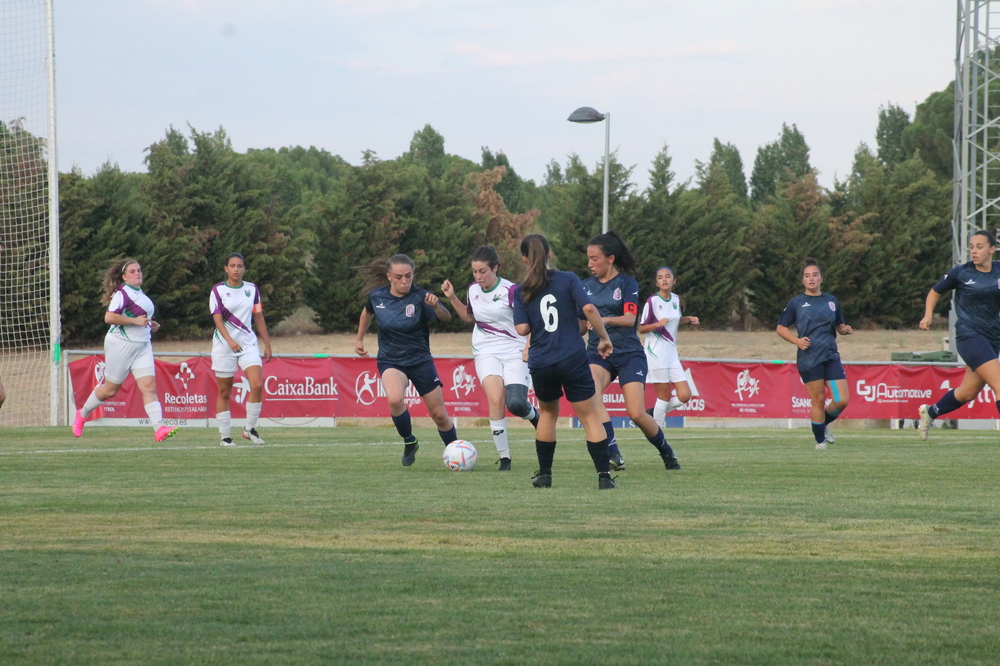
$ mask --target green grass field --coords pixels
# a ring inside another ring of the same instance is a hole
[[[579,431],[561,430],[552,490],[532,489],[528,480],[536,465],[530,429],[513,430],[513,472],[495,472],[493,443],[484,427],[461,432],[481,451],[479,468],[471,473],[449,473],[440,462],[441,443],[432,431],[417,431],[423,443],[413,468],[400,466],[401,447],[391,428],[268,429],[266,447],[219,448],[214,430],[186,430],[158,445],[146,429],[88,428],[78,441],[65,429],[0,430],[0,664],[117,663],[554,663],[924,664],[995,663],[1000,659],[1000,432],[935,431],[930,442],[919,442],[913,431],[841,431],[828,452],[814,451],[809,431],[669,431],[684,470],[669,473],[637,430],[619,433],[628,468],[618,475],[618,490],[600,491]]]

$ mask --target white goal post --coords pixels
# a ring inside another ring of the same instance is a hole
[[[4,0],[0,5],[0,378],[8,398],[0,410],[0,427],[56,425],[60,423],[60,335],[58,175],[55,114],[53,0]]]

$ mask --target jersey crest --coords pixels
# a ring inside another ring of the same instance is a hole
[[[415,306],[412,304],[407,304],[405,308],[405,315],[408,317],[413,317],[415,313]]]
[[[613,293],[613,299],[617,301],[622,299],[622,293],[620,288],[616,288],[614,292]]]
[[[836,310],[835,304],[832,302],[828,302],[828,307],[829,305],[830,310],[835,312]],[[1000,282],[1000,280],[997,281]]]

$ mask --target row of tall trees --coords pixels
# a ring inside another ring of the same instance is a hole
[[[563,165],[552,161],[541,184],[519,177],[504,154],[484,147],[480,163],[446,153],[443,136],[428,126],[415,133],[408,152],[387,161],[368,151],[357,167],[321,149],[296,147],[235,152],[225,131],[184,133],[172,128],[147,150],[147,173],[127,173],[110,163],[90,177],[76,171],[60,176],[64,339],[76,341],[95,340],[105,329],[99,301],[103,269],[115,257],[133,256],[140,260],[165,333],[177,337],[202,335],[212,326],[207,307],[209,287],[223,278],[222,262],[231,251],[243,252],[249,263],[247,278],[261,286],[270,322],[277,322],[305,303],[313,308],[324,331],[347,330],[355,326],[363,301],[354,267],[375,257],[404,252],[416,260],[418,283],[434,289],[445,277],[463,285],[471,252],[484,242],[497,246],[505,262],[504,273],[516,280],[520,266],[516,245],[524,234],[537,230],[550,236],[558,267],[586,275],[585,245],[600,229],[604,165],[590,169],[572,154]],[[635,169],[610,159],[610,220],[639,258],[641,286],[650,294],[656,267],[672,265],[689,310],[710,327],[772,326],[786,301],[799,289],[798,268],[803,256],[817,256],[825,266],[825,288],[838,295],[851,321],[891,327],[912,325],[919,319],[926,290],[948,266],[950,254],[950,88],[919,104],[914,119],[894,104],[880,109],[876,148],[858,147],[850,175],[830,188],[819,186],[805,138],[795,125],[783,126],[777,139],[759,148],[748,179],[737,147],[716,139],[710,156],[690,181],[678,182],[666,145],[649,165],[648,187],[640,191],[633,181]]]

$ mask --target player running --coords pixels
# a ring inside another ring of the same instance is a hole
[[[607,387],[617,378],[620,384],[628,415],[659,453],[668,471],[680,469],[680,465],[661,428],[645,410],[645,389],[647,363],[642,344],[636,332],[639,294],[638,284],[634,276],[636,262],[618,233],[611,231],[591,239],[587,247],[588,265],[593,275],[583,281],[583,287],[602,319],[614,348],[613,354],[602,356],[598,351],[599,337],[590,331],[587,349],[590,368],[595,383],[598,396],[602,396]],[[597,401],[599,415],[608,438],[611,469],[622,470],[626,467],[616,441],[609,413],[600,397]]]
[[[530,379],[528,367],[523,357],[527,344],[527,340],[516,332],[513,317],[513,302],[516,285],[497,275],[500,264],[499,256],[492,246],[479,247],[472,255],[471,265],[474,282],[468,289],[466,304],[458,298],[450,281],[445,280],[442,285],[442,291],[463,321],[475,324],[472,341],[476,370],[487,397],[491,430],[495,445],[500,456],[499,471],[511,470],[511,456],[509,447],[505,409],[537,426],[539,413],[527,400]]]
[[[151,343],[151,334],[159,330],[160,324],[153,320],[155,307],[152,301],[142,290],[143,275],[139,262],[130,257],[114,262],[105,274],[103,303],[107,305],[104,320],[110,327],[104,342],[105,359],[104,382],[96,387],[87,398],[82,408],[77,411],[72,428],[73,435],[81,438],[87,417],[104,402],[116,396],[130,371],[143,399],[144,407],[154,431],[154,441],[161,442],[176,433],[177,427],[165,425],[162,416],[162,406],[158,399],[155,380],[155,365]]]
[[[541,414],[536,430],[536,451],[540,467],[531,480],[533,487],[552,487],[552,465],[556,444],[556,424],[559,414],[559,402],[564,391],[585,430],[588,450],[598,473],[598,488],[612,490],[616,486],[610,475],[608,448],[608,440],[601,423],[593,378],[589,369],[587,351],[581,337],[581,327],[577,314],[581,309],[598,338],[597,353],[604,357],[612,353],[613,347],[598,311],[590,302],[579,279],[573,273],[551,270],[548,266],[550,247],[547,240],[538,233],[524,237],[521,243],[522,258],[528,268],[524,279],[515,292],[514,306],[514,320],[517,332],[530,338],[528,363]]]
[[[657,270],[655,280],[658,291],[647,299],[642,310],[638,332],[645,335],[645,354],[649,369],[646,380],[655,386],[657,397],[654,407],[647,411],[658,425],[663,426],[667,413],[687,403],[691,397],[691,391],[677,351],[676,342],[679,325],[683,323],[700,324],[697,316],[682,316],[682,305],[680,296],[673,293],[676,277],[673,269],[665,266]]]
[[[920,405],[919,410],[918,434],[921,440],[926,440],[934,419],[955,410],[974,399],[987,383],[996,396],[1000,397],[1000,364],[998,357],[1000,346],[1000,266],[991,260],[997,247],[994,234],[988,231],[977,231],[970,240],[971,261],[954,267],[928,292],[925,305],[925,314],[918,326],[925,331],[930,328],[934,308],[943,292],[955,290],[954,305],[957,318],[955,330],[957,351],[968,367],[959,387],[949,391],[933,405]],[[1000,400],[996,405],[1000,412]]]
[[[364,336],[374,318],[378,326],[378,344],[377,365],[388,402],[393,423],[404,442],[403,467],[414,463],[419,444],[412,432],[411,418],[405,402],[406,389],[411,381],[423,400],[445,446],[457,439],[456,428],[446,409],[442,388],[429,346],[429,322],[435,320],[447,323],[451,321],[451,315],[434,294],[414,285],[414,263],[407,255],[398,254],[387,259],[377,259],[357,270],[364,279],[363,293],[367,293],[367,299],[361,314],[355,346],[356,353],[364,358],[370,356],[364,345]]]
[[[811,399],[811,424],[817,449],[823,450],[836,440],[828,429],[828,424],[835,420],[848,405],[849,397],[845,371],[841,362],[836,340],[836,334],[849,335],[854,331],[845,322],[838,300],[832,295],[821,292],[822,272],[816,259],[806,258],[803,263],[802,280],[806,292],[791,299],[780,316],[776,331],[780,337],[797,346],[797,369]],[[825,390],[829,386],[833,401],[825,407]],[[796,328],[797,336],[788,329],[793,324]]]
[[[245,258],[239,253],[232,253],[227,258],[224,268],[226,280],[214,286],[210,292],[209,307],[216,329],[213,339],[212,356],[212,368],[216,376],[218,386],[216,418],[222,446],[236,446],[231,437],[231,418],[230,403],[235,373],[238,367],[242,369],[250,386],[246,404],[246,421],[241,436],[256,445],[266,444],[255,428],[262,410],[263,376],[263,363],[272,359],[271,345],[263,312],[260,291],[256,285],[242,280],[247,268]],[[254,323],[265,346],[261,355],[257,337],[251,328]]]

